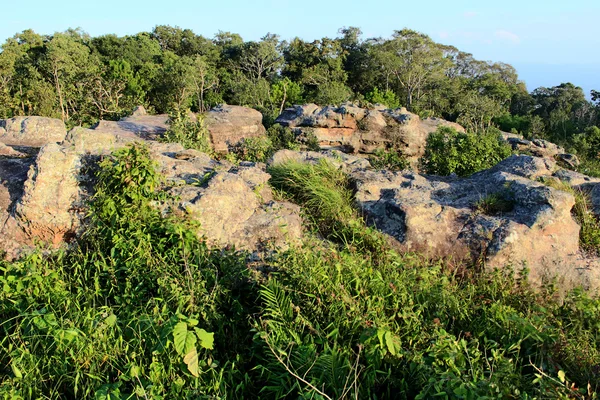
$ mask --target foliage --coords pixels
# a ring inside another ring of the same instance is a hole
[[[495,124],[505,131],[515,130],[529,138],[547,138],[566,147],[574,146],[574,139],[588,128],[598,126],[600,116],[597,92],[592,90],[592,101],[587,100],[582,89],[570,83],[538,88],[529,94],[512,66],[501,62],[485,62],[455,48],[437,43],[426,35],[409,29],[396,30],[390,37],[364,40],[358,27],[343,27],[336,38],[323,38],[309,42],[296,38],[286,42],[269,33],[257,41],[245,41],[239,34],[219,31],[212,40],[195,34],[189,29],[160,25],[150,31],[122,37],[111,35],[92,37],[77,29],[45,36],[28,30],[6,40],[0,53],[0,119],[21,115],[37,115],[62,118],[69,128],[76,125],[90,126],[100,119],[118,119],[126,115],[134,106],[142,104],[148,109],[161,113],[171,113],[188,108],[201,113],[218,104],[227,103],[252,107],[263,113],[265,126],[270,127],[285,108],[297,103],[314,102],[322,105],[339,104],[349,99],[383,104],[394,109],[402,104],[422,117],[440,117],[463,124],[470,132],[482,132]]]
[[[189,110],[180,110],[176,109],[170,116],[170,124],[169,128],[165,133],[162,140],[167,142],[178,143],[186,148],[198,150],[209,154],[213,152],[210,140],[210,134],[204,124],[204,116],[201,114],[195,115],[196,121],[192,120],[189,114]]]
[[[98,184],[89,209],[89,229],[74,249],[48,257],[36,253],[15,263],[0,262],[0,397],[5,398],[342,398],[534,398],[593,398],[600,387],[598,368],[600,364],[600,303],[577,289],[558,304],[550,288],[537,293],[528,288],[525,276],[502,270],[460,277],[442,263],[431,263],[409,254],[401,255],[392,250],[378,232],[366,226],[354,208],[348,176],[325,160],[312,165],[291,163],[272,168],[273,182],[289,199],[300,202],[315,231],[334,242],[308,236],[303,244],[269,259],[269,271],[252,271],[242,254],[210,249],[197,237],[194,225],[181,216],[164,217],[161,210],[172,201],[158,189],[162,180],[146,148],[134,144],[103,160],[96,175]]]
[[[389,90],[381,91],[376,87],[365,96],[365,100],[373,104],[382,104],[391,109],[395,109],[400,107],[400,102],[396,95],[393,91]]]
[[[499,132],[494,130],[480,134],[466,133],[461,133],[450,127],[441,127],[428,137],[424,156],[421,162],[426,172],[430,174],[443,175],[448,175],[455,173],[460,176],[467,176],[479,171],[489,168],[511,155],[511,148],[499,138]]]
[[[274,147],[272,141],[267,137],[254,137],[252,138],[244,138],[239,144],[230,147],[230,152],[235,155],[235,159],[254,162],[266,162],[271,157],[274,152]]]
[[[386,150],[378,149],[374,154],[369,156],[369,161],[372,167],[376,169],[384,169],[388,170],[397,171],[403,170],[408,168],[409,164],[405,157],[397,151],[393,150]]]
[[[513,196],[510,191],[505,189],[499,192],[489,194],[481,198],[475,205],[475,209],[479,212],[486,215],[496,215],[509,212],[513,210],[515,202]]]
[[[211,251],[197,238],[192,226],[183,220],[165,219],[151,203],[168,200],[155,193],[160,179],[145,147],[131,146],[102,161],[90,213],[90,227],[77,249],[48,258],[35,254],[19,262],[0,265],[0,278],[3,288],[0,298],[1,332],[0,357],[3,367],[0,383],[0,397],[17,396],[24,398],[106,398],[157,397],[180,398],[225,395],[244,385],[244,374],[240,371],[249,337],[247,322],[244,318],[244,295],[253,296],[251,287],[246,287],[247,275],[244,260],[237,255]]]

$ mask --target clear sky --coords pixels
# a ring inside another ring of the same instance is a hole
[[[583,87],[587,91],[600,88],[600,0],[503,0],[491,2],[487,0],[438,0],[420,1],[380,0],[376,1],[254,0],[149,0],[143,1],[111,0],[100,1],[80,0],[30,0],[26,1],[0,0],[0,4],[6,2],[0,26],[0,42],[29,27],[42,35],[79,27],[93,36],[110,33],[122,35],[151,30],[156,25],[165,24],[192,29],[195,33],[211,37],[219,30],[239,33],[247,40],[256,40],[268,32],[279,34],[284,40],[298,36],[308,41],[325,36],[335,37],[339,28],[346,26],[356,26],[362,29],[365,37],[390,36],[393,31],[406,27],[426,33],[439,42],[453,45],[472,54],[479,59],[507,62],[515,66],[530,90],[540,86],[552,86],[568,81]]]

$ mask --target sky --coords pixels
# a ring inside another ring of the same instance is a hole
[[[155,25],[169,25],[192,29],[197,34],[212,38],[219,30],[240,33],[245,40],[258,40],[268,32],[279,34],[282,39],[291,39],[297,36],[305,40],[337,36],[339,28],[353,26],[361,28],[364,38],[391,36],[394,30],[409,28],[425,33],[438,42],[455,46],[459,49],[473,54],[476,59],[505,62],[514,66],[530,91],[541,86],[554,86],[564,82],[571,82],[583,88],[587,94],[592,89],[600,89],[600,0],[504,0],[491,2],[487,0],[468,1],[458,0],[401,1],[397,0],[360,1],[270,0],[175,0],[163,1],[105,0],[101,2],[87,0],[30,0],[26,1],[0,0],[7,3],[0,27],[0,42],[28,28],[44,35],[79,27],[93,36],[111,33],[123,35],[152,30]]]

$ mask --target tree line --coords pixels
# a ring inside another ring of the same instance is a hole
[[[540,137],[562,142],[582,141],[581,135],[593,136],[599,121],[600,93],[593,91],[589,102],[582,89],[568,82],[549,88],[539,88],[529,93],[513,67],[506,63],[482,61],[454,47],[437,43],[426,35],[409,29],[397,30],[388,38],[363,38],[359,27],[340,28],[338,37],[307,41],[297,38],[287,41],[269,33],[258,41],[246,41],[238,34],[220,31],[211,39],[195,34],[193,30],[161,25],[151,31],[128,36],[107,35],[92,37],[78,29],[44,36],[27,29],[4,42],[0,56],[0,117],[5,118],[21,115],[39,115],[61,118],[68,126],[89,125],[100,119],[117,119],[130,112],[135,105],[142,104],[154,112],[163,113],[189,108],[201,113],[220,102],[254,107],[263,113],[267,126],[286,107],[296,103],[338,104],[348,100],[383,104],[389,107],[403,106],[422,116],[436,116],[461,123],[472,131],[481,131],[495,125],[504,130],[518,131],[528,137]]]

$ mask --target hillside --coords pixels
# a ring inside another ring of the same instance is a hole
[[[527,93],[510,65],[482,62],[410,30],[397,31],[390,39],[362,40],[357,29],[345,29],[339,38],[307,43],[297,39],[288,43],[269,35],[259,42],[245,42],[235,34],[221,33],[212,41],[178,28],[159,26],[151,33],[91,38],[75,30],[44,37],[27,30],[3,44],[0,60],[0,142],[0,398],[13,399],[354,398],[391,399],[468,398],[597,398],[600,382],[600,190],[598,105],[570,83]]]

